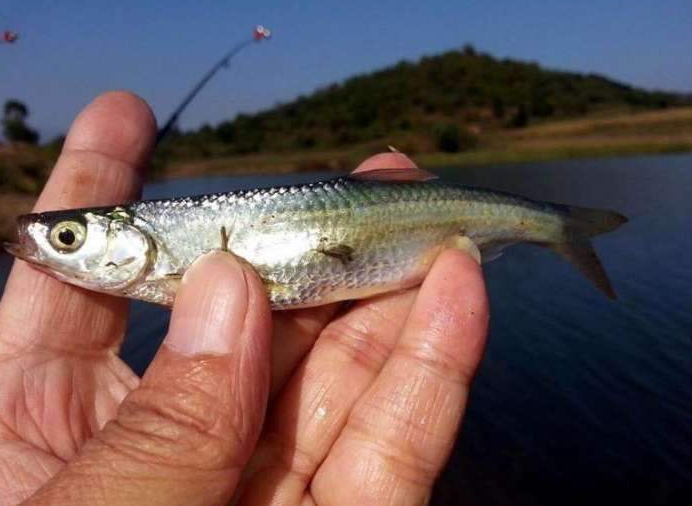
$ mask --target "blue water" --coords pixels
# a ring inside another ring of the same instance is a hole
[[[550,252],[533,246],[516,246],[485,268],[491,301],[491,340],[472,393],[462,432],[449,463],[436,488],[432,504],[672,504],[692,504],[692,155],[514,165],[438,171],[444,178],[468,184],[490,187],[541,199],[617,210],[630,217],[630,222],[616,232],[596,239],[596,247],[620,298],[615,302],[607,300],[570,266]],[[145,368],[167,328],[168,312],[145,304],[134,304],[123,356],[139,373]],[[146,197],[199,193],[259,185],[312,180],[314,175],[199,179],[148,185]],[[4,280],[9,262],[0,257],[0,280]]]

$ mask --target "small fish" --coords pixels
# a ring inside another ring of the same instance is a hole
[[[9,252],[61,280],[88,289],[171,306],[183,275],[197,257],[212,250],[226,250],[250,263],[265,283],[274,310],[316,306],[336,301],[363,298],[420,284],[439,253],[446,248],[461,248],[481,262],[491,261],[508,245],[525,242],[548,247],[574,264],[594,285],[612,299],[616,296],[589,239],[617,228],[628,220],[618,213],[542,202],[504,193],[435,181],[422,181],[430,175],[418,169],[384,169],[308,184],[258,189],[172,199],[143,201],[111,207],[58,211],[20,216],[17,221],[18,243],[4,245]]]

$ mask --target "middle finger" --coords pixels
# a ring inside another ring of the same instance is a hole
[[[274,398],[281,389],[292,372],[312,346],[322,330],[336,313],[341,305],[337,303],[326,306],[290,311],[280,311],[274,314],[274,336],[272,350],[272,369],[270,398]],[[415,163],[405,155],[398,152],[392,153],[381,153],[370,157],[363,161],[352,173],[362,175],[368,172],[384,169],[417,169]],[[417,174],[410,177],[420,178],[422,174]]]
[[[415,288],[402,293],[388,294],[373,300],[358,303],[347,313],[330,323],[323,331],[312,350],[291,378],[268,415],[265,430],[248,470],[249,480],[244,487],[245,492],[241,501],[242,505],[271,504],[272,498],[280,498],[282,504],[298,504],[303,496],[310,479],[323,460],[345,424],[351,409],[358,399],[374,380],[393,348],[416,294]]]

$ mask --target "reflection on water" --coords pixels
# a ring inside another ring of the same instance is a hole
[[[441,170],[444,178],[468,184],[491,187],[541,199],[580,205],[615,209],[629,216],[631,221],[615,233],[596,239],[596,247],[620,297],[615,303],[606,299],[569,265],[544,249],[517,245],[485,269],[490,292],[492,313],[490,344],[474,388],[462,435],[436,490],[434,504],[579,504],[613,502],[620,504],[688,504],[692,494],[692,254],[692,158],[688,155]],[[123,356],[138,372],[144,369],[166,329],[168,312],[143,304],[134,304]],[[202,179],[155,184],[146,189],[149,198],[315,179],[301,176]],[[7,256],[0,257],[0,271],[6,272]]]

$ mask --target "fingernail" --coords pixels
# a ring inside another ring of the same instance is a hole
[[[196,260],[184,275],[174,305],[168,334],[163,344],[178,352],[189,355],[206,354],[227,354],[231,352],[235,339],[241,332],[248,306],[248,287],[243,269],[239,262],[229,253],[215,252],[203,256]]]
[[[446,246],[451,248],[456,249],[465,253],[473,259],[479,264],[483,263],[482,262],[482,256],[476,244],[469,238],[465,236],[454,236],[446,241]]]

